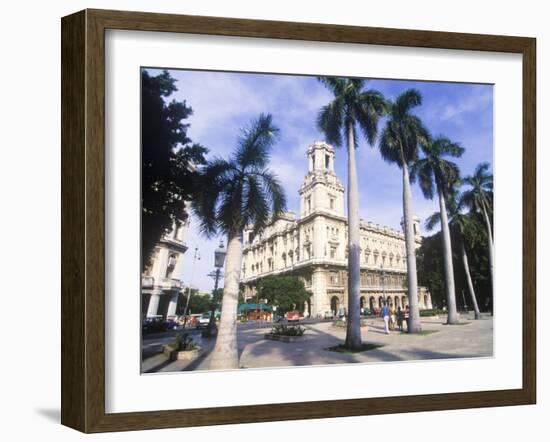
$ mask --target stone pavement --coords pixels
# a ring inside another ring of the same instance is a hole
[[[239,363],[241,368],[256,368],[353,363],[368,363],[430,359],[492,357],[493,353],[493,318],[488,315],[477,321],[473,320],[473,313],[461,317],[461,325],[444,325],[445,318],[422,318],[422,330],[432,333],[421,335],[411,335],[393,330],[388,336],[384,332],[383,322],[380,318],[368,319],[368,330],[363,329],[362,334],[363,342],[382,346],[378,348],[356,354],[332,352],[325,349],[343,343],[345,338],[345,328],[335,327],[329,322],[325,322],[305,325],[306,331],[303,337],[296,342],[286,343],[262,339],[264,334],[269,332],[269,328],[239,328],[238,335]],[[200,344],[204,349],[203,356],[193,361],[168,361],[164,355],[156,354],[145,359],[142,364],[142,372],[164,372],[198,370],[208,370],[208,358],[214,344],[214,339],[201,339],[199,336]]]

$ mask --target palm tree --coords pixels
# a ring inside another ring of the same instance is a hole
[[[357,174],[356,167],[355,150],[358,146],[357,126],[362,131],[368,143],[372,146],[376,139],[378,122],[380,118],[386,111],[386,101],[380,92],[370,89],[364,90],[366,80],[350,78],[326,77],[320,77],[319,80],[333,93],[334,97],[330,103],[322,107],[318,114],[317,121],[318,128],[323,132],[328,142],[338,147],[343,146],[343,140],[347,140],[348,164],[348,302],[348,317],[345,346],[350,349],[358,349],[362,346],[360,326],[360,227]]]
[[[379,145],[380,153],[385,161],[396,164],[402,169],[403,187],[403,209],[407,262],[407,282],[410,311],[409,326],[408,331],[412,333],[421,332],[421,327],[418,300],[418,290],[416,264],[416,258],[415,235],[413,223],[412,198],[410,183],[410,167],[418,158],[419,146],[426,143],[429,137],[428,131],[419,118],[411,113],[411,109],[421,104],[422,100],[420,92],[414,89],[410,89],[403,92],[390,104],[389,117],[383,130]]]
[[[474,310],[474,317],[476,320],[481,319],[481,316],[470,272],[470,268],[465,245],[466,232],[474,220],[471,216],[461,213],[458,202],[460,198],[457,194],[456,189],[452,189],[447,196],[447,208],[449,216],[448,220],[451,229],[455,232],[458,239],[460,249],[460,253],[465,273],[468,289]],[[436,212],[426,219],[425,228],[430,232],[442,220],[440,212]]]
[[[449,192],[460,180],[460,172],[457,164],[444,158],[448,157],[460,157],[464,152],[464,148],[445,137],[441,136],[434,139],[427,140],[422,146],[425,157],[418,160],[413,167],[413,175],[418,177],[421,190],[427,199],[433,199],[435,190],[437,191],[439,203],[441,223],[441,233],[444,263],[444,270],[446,286],[447,311],[447,324],[458,324],[454,275],[451,240],[446,202]]]
[[[200,175],[201,184],[203,191],[194,203],[193,208],[201,223],[202,232],[209,237],[219,233],[227,235],[227,250],[221,314],[219,329],[214,349],[210,361],[210,368],[215,369],[238,368],[236,321],[242,258],[243,240],[242,235],[245,227],[253,226],[252,234],[257,234],[285,210],[286,201],[283,189],[277,177],[268,169],[269,155],[279,132],[272,122],[272,116],[261,114],[258,119],[242,130],[235,149],[229,160],[215,159],[208,163]]]
[[[465,191],[462,195],[460,203],[462,207],[467,207],[471,213],[480,213],[486,226],[488,242],[488,250],[491,281],[494,281],[493,276],[493,269],[494,259],[492,227],[491,225],[490,214],[492,214],[493,175],[489,171],[489,163],[481,163],[476,168],[473,175],[464,178],[464,184],[469,185],[470,189]],[[491,312],[493,307],[493,299],[491,299]]]

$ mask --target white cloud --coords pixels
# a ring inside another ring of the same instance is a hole
[[[459,98],[452,102],[448,100],[443,100],[440,102],[436,102],[430,105],[429,115],[443,121],[447,121],[451,120],[457,124],[461,124],[464,122],[463,117],[473,112],[482,110],[493,103],[493,97],[492,88],[487,87],[485,88],[475,88],[469,93]]]

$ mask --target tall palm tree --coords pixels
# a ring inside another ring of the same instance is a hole
[[[465,244],[466,232],[474,220],[470,215],[461,213],[458,202],[460,198],[456,189],[452,189],[447,198],[447,208],[449,216],[448,218],[450,227],[455,233],[459,243],[460,250],[460,254],[465,273],[468,290],[472,303],[474,311],[474,317],[476,320],[481,319],[481,316],[470,272],[470,268]],[[425,228],[430,232],[441,220],[440,212],[436,212],[426,219]]]
[[[333,100],[320,109],[317,119],[318,127],[324,134],[328,142],[338,147],[344,144],[343,140],[347,140],[348,164],[348,271],[348,316],[345,346],[350,349],[357,349],[361,347],[360,312],[360,228],[357,174],[356,167],[355,150],[358,146],[357,127],[361,130],[368,143],[372,146],[376,139],[379,118],[386,112],[386,101],[380,92],[372,89],[365,89],[366,80],[351,78],[327,77],[320,77],[319,80],[331,91],[334,96]]]
[[[200,175],[201,184],[203,191],[194,203],[194,212],[200,220],[203,233],[209,237],[219,233],[227,235],[227,252],[225,264],[225,273],[220,324],[215,346],[210,359],[210,368],[215,369],[238,368],[236,321],[243,246],[243,229],[248,226],[253,226],[253,233],[257,234],[285,210],[286,201],[283,189],[277,177],[268,167],[270,152],[277,138],[278,130],[273,123],[271,115],[262,114],[241,131],[236,148],[228,160],[218,158],[208,163]]]
[[[409,326],[408,331],[411,333],[420,332],[421,328],[418,297],[418,290],[416,262],[415,231],[414,233],[410,171],[411,165],[418,159],[419,147],[429,139],[428,131],[418,117],[411,113],[411,109],[421,104],[422,100],[420,92],[414,89],[410,89],[403,92],[390,104],[389,117],[384,127],[379,144],[380,153],[385,161],[395,164],[402,169],[403,187],[403,210],[407,263],[407,282],[410,311]]]
[[[418,176],[421,190],[427,199],[433,199],[435,190],[437,191],[439,203],[441,223],[441,233],[444,263],[444,270],[446,286],[447,312],[447,324],[458,324],[458,315],[456,305],[456,298],[451,240],[446,202],[450,191],[460,180],[460,173],[458,165],[444,157],[460,157],[464,152],[464,148],[445,137],[441,136],[434,139],[430,139],[421,146],[425,156],[417,161],[413,166],[413,175]]]
[[[473,175],[465,177],[463,182],[471,188],[463,192],[460,203],[462,207],[467,207],[471,213],[480,213],[486,226],[488,242],[489,268],[490,268],[491,282],[493,282],[494,247],[492,229],[490,217],[492,213],[493,187],[493,176],[489,171],[489,164],[485,162],[478,165],[474,171]],[[493,299],[491,299],[491,312],[493,308]]]

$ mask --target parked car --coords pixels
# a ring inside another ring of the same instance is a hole
[[[203,313],[199,318],[196,325],[197,329],[203,328],[207,328],[210,322],[211,313],[209,312],[205,312],[207,313]]]
[[[157,315],[155,316],[147,317],[142,323],[142,331],[144,334],[147,333],[164,332],[168,329],[169,323],[163,319],[162,315]]]
[[[291,322],[295,322],[299,321],[300,317],[300,315],[299,311],[295,310],[293,310],[286,313],[286,317],[287,321]]]

